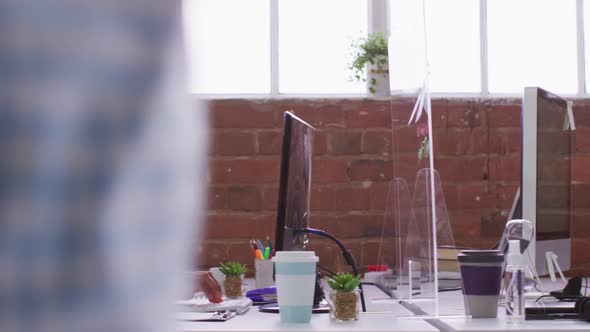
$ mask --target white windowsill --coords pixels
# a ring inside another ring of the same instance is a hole
[[[192,93],[191,96],[204,100],[216,100],[239,99],[279,100],[286,99],[356,99],[361,100],[365,99],[376,100],[388,100],[391,98],[408,98],[415,97],[416,93],[400,93],[387,97],[375,97],[364,94],[280,94],[276,95],[266,94],[200,94]],[[523,96],[520,94],[507,94],[493,93],[489,94],[473,93],[432,93],[432,99],[519,99]],[[572,100],[585,99],[590,99],[590,94],[560,94],[563,98]]]

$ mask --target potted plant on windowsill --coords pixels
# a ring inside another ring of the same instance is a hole
[[[354,276],[349,273],[340,273],[332,278],[328,278],[327,281],[332,290],[329,295],[330,303],[330,318],[342,321],[358,320],[359,312],[358,302],[359,298],[359,292],[357,288],[360,283],[360,276]]]
[[[351,45],[352,49],[352,62],[349,68],[352,72],[354,79],[360,81],[367,82],[367,88],[372,95],[377,97],[390,96],[389,81],[388,50],[388,42],[383,33],[379,32],[357,40]]]
[[[238,298],[242,297],[243,291],[242,292],[243,276],[247,270],[246,266],[237,262],[228,262],[220,265],[219,269],[224,275],[224,288],[226,297],[231,298]]]

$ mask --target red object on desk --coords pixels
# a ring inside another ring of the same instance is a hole
[[[366,271],[369,272],[383,272],[387,271],[387,265],[369,265],[367,266],[366,267]]]

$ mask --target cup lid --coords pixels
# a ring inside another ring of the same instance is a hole
[[[458,255],[458,262],[477,263],[493,263],[504,262],[504,255],[501,251],[497,250],[462,250]]]
[[[272,257],[273,262],[318,262],[319,258],[316,256],[314,251],[278,251],[273,258]]]

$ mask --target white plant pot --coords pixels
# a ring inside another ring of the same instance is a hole
[[[389,97],[390,95],[389,72],[389,68],[387,60],[382,66],[380,70],[377,65],[367,64],[367,94],[373,97]],[[371,87],[375,90],[373,94],[370,89]],[[375,80],[375,85],[372,84],[373,80]]]

